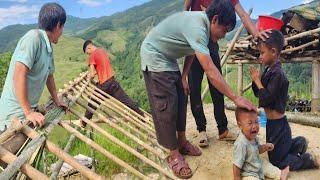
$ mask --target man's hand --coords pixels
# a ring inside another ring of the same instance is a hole
[[[68,106],[64,101],[58,100],[59,101],[55,102],[56,106],[60,107],[65,111],[67,111],[69,109]]]
[[[38,126],[42,127],[44,125],[45,121],[45,117],[40,113],[32,111],[30,111],[30,112],[26,114],[26,120],[32,122],[32,123],[34,127]]]
[[[265,41],[269,38],[269,34],[272,32],[271,29],[266,30],[262,31],[261,31],[257,33],[254,37],[255,40],[262,39],[260,40]]]
[[[188,86],[187,78],[186,77],[182,77],[182,84],[185,95],[188,96],[190,93],[189,84]]]
[[[256,107],[249,101],[246,99],[240,96],[236,96],[234,100],[235,105],[238,107],[245,108],[245,109],[257,111]]]
[[[274,149],[274,145],[271,143],[266,143],[265,146],[266,149],[264,150],[268,151],[272,151]]]
[[[249,69],[249,73],[252,80],[253,81],[255,82],[260,81],[260,72],[251,65],[250,65]]]

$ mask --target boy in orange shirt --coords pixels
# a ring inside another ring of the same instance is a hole
[[[145,115],[139,108],[135,102],[126,94],[118,82],[115,78],[109,58],[106,51],[102,48],[96,47],[91,40],[85,40],[83,47],[83,51],[89,55],[89,62],[88,60],[90,79],[97,75],[99,80],[98,88],[109,94],[139,114],[143,116]],[[87,110],[84,116],[88,119],[92,119],[93,114]],[[89,103],[88,106],[94,109],[97,109]],[[81,122],[82,126],[86,125],[82,120]]]

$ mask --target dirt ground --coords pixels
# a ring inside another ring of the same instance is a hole
[[[197,180],[204,180],[233,179],[232,168],[232,155],[233,143],[229,142],[221,141],[217,140],[218,132],[213,114],[213,108],[211,104],[206,104],[204,108],[207,119],[207,131],[209,138],[209,147],[202,149],[203,154],[198,157],[186,157],[189,164],[194,173],[192,179]],[[309,146],[308,151],[314,151],[320,154],[320,129],[291,123],[290,125],[292,130],[293,136],[301,135],[306,137],[309,141]],[[290,172],[289,176],[289,180],[315,180],[320,179],[320,170],[303,170],[305,171],[294,172]],[[190,110],[190,107],[188,107],[187,122],[187,130],[186,130],[188,139],[197,144],[197,134],[196,125],[193,117]],[[238,129],[236,125],[235,117],[233,111],[226,111],[229,123],[228,128],[232,131],[237,131]],[[265,143],[265,128],[261,127],[258,135],[261,143]],[[262,155],[265,159],[267,155],[266,153]]]

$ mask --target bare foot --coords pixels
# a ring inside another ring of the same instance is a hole
[[[281,171],[281,173],[280,180],[286,180],[288,178],[289,170],[289,166],[286,167],[286,168]]]
[[[320,169],[320,157],[319,157],[315,159],[314,163],[316,168],[319,169]]]

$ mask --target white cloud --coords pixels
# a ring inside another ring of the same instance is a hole
[[[7,0],[5,1],[14,2],[21,3],[25,3],[29,0]]]
[[[302,3],[305,4],[312,2],[314,0],[303,0]]]
[[[39,7],[35,5],[30,6],[22,5],[12,5],[12,6],[5,8],[0,8],[0,28],[1,28],[8,25],[15,24],[22,24],[35,22],[37,16],[39,11]]]
[[[110,3],[113,1],[111,0],[98,1],[96,0],[78,0],[77,2],[81,4],[83,4],[91,7],[95,7],[103,5],[105,3]]]

